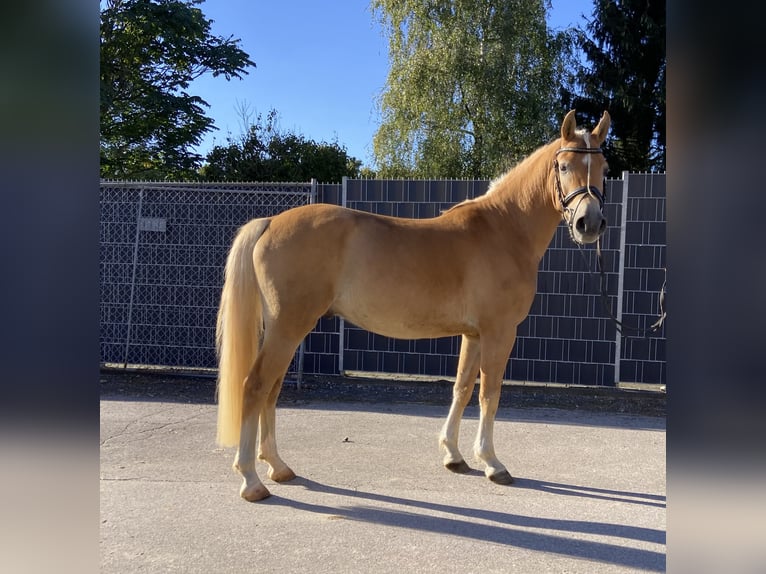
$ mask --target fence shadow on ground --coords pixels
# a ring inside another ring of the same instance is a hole
[[[385,405],[429,405],[444,406],[444,417],[452,399],[452,383],[445,381],[406,383],[401,381],[377,380],[373,382],[340,377],[305,384],[299,389],[294,381],[285,381],[278,405],[284,407],[318,406],[323,403],[333,402],[342,403],[355,410],[379,411]],[[647,415],[653,419],[643,418],[642,425],[649,429],[664,430],[664,421],[666,398],[664,394],[627,392],[614,389],[607,391],[595,389],[578,390],[550,387],[531,388],[503,386],[497,420],[522,421],[515,409],[530,407],[544,407],[591,413]],[[196,377],[160,374],[149,374],[114,371],[102,371],[100,379],[100,395],[103,400],[208,404],[216,404],[216,383],[214,377]],[[478,408],[474,397],[466,411],[465,418],[478,417]],[[510,416],[504,411],[509,408],[515,410]]]

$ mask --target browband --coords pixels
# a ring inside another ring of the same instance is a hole
[[[562,147],[557,150],[556,155],[564,151],[582,153],[602,153],[602,149],[600,147],[592,148],[568,147]]]

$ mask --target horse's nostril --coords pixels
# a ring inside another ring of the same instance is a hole
[[[602,218],[599,228],[599,234],[601,234],[606,230],[607,224],[607,220],[604,218]]]
[[[575,225],[576,230],[581,233],[584,233],[586,228],[585,219],[584,217],[581,217],[576,220]]]

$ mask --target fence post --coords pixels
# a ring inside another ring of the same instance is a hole
[[[339,345],[338,370],[340,375],[344,374],[345,329],[345,322],[343,317],[339,317]],[[347,207],[347,185],[348,179],[347,175],[342,177],[341,198],[341,207]]]
[[[311,204],[317,203],[318,182],[315,178],[311,178],[311,188],[309,202]]]
[[[142,205],[144,193],[143,186],[139,190],[139,198],[136,216],[136,228],[133,253],[133,263],[129,302],[127,315],[126,336],[125,347],[123,361],[123,368],[126,369],[127,365],[132,325],[132,312],[134,303],[135,287],[137,268],[137,258],[140,234],[141,229]]]
[[[616,317],[618,321],[622,321],[624,290],[625,251],[627,222],[629,183],[629,172],[623,170],[622,175],[622,187],[623,185],[620,231],[618,274]],[[620,372],[621,356],[622,336],[620,330],[616,328],[615,351],[615,368],[614,370],[615,386],[620,382]]]
[[[306,340],[305,336],[301,341],[298,350],[298,369],[296,381],[296,387],[299,392],[302,386],[302,381],[304,370]],[[317,202],[318,183],[316,178],[311,178],[310,185],[309,204],[313,204]]]

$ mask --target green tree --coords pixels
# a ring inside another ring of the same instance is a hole
[[[101,176],[107,178],[123,178],[182,179],[194,176],[203,158],[190,149],[200,143],[203,135],[213,128],[213,120],[205,115],[206,101],[187,92],[191,81],[206,73],[223,76],[228,80],[241,77],[253,63],[239,45],[239,39],[219,37],[210,34],[211,23],[197,6],[203,0],[109,0],[102,3],[100,32],[101,128],[100,148]]]
[[[385,177],[494,177],[552,136],[561,115],[560,89],[571,66],[570,36],[565,32],[554,32],[548,29],[545,18],[551,3],[547,0],[373,0],[372,8],[384,26],[389,39],[390,72],[379,102],[381,123],[373,142],[373,150],[381,175]]]
[[[665,2],[654,0],[595,0],[592,16],[585,29],[576,31],[578,41],[589,64],[581,69],[579,92],[572,104],[584,118],[595,122],[606,108],[612,117],[611,137],[607,145],[608,159],[612,173],[619,173],[624,170],[639,171],[664,170],[666,150],[666,114],[665,93],[666,61],[666,21]]]
[[[325,183],[337,183],[345,176],[353,178],[359,177],[361,162],[347,153],[346,148],[337,142],[317,142],[302,135],[283,131],[278,128],[278,119],[276,110],[271,110],[264,119],[259,113],[254,121],[250,121],[246,114],[242,115],[246,125],[244,134],[238,138],[229,137],[226,145],[214,147],[208,154],[201,172],[204,178],[211,181],[246,181],[269,182],[307,181],[313,178]]]

